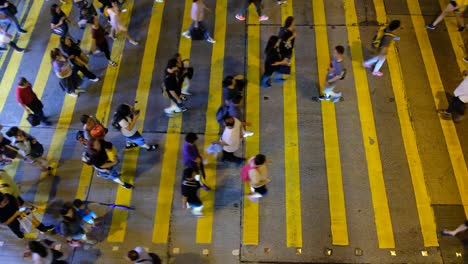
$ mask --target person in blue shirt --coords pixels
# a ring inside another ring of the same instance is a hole
[[[323,89],[323,95],[318,98],[321,100],[330,100],[335,103],[339,101],[342,95],[341,91],[337,93],[334,90],[339,80],[341,80],[344,76],[345,72],[342,65],[344,54],[344,47],[340,45],[335,46],[332,60],[329,66],[328,73],[326,78],[326,82]]]

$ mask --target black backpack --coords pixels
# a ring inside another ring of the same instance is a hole
[[[136,261],[136,263],[140,263],[147,262],[151,261],[151,263],[156,264],[161,264],[162,262],[160,258],[157,254],[153,253],[148,253],[148,255],[152,258],[150,259],[141,259]]]

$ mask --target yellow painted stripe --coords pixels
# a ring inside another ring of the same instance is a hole
[[[180,136],[182,121],[182,115],[179,114],[174,117],[170,118],[168,123],[168,127],[164,149],[161,173],[154,223],[152,241],[154,243],[167,243],[168,239],[170,219],[176,174],[180,142]],[[190,58],[191,40],[181,36],[179,46],[179,52],[183,58]],[[192,21],[190,17],[191,6],[193,1],[189,0],[185,0],[184,19],[182,25],[182,30],[187,30],[189,27]]]
[[[157,48],[159,41],[159,36],[163,10],[164,10],[164,4],[160,5],[155,2],[153,4],[152,14],[149,26],[141,67],[138,85],[137,87],[135,100],[138,101],[138,107],[141,117],[139,121],[142,131],[147,109],[147,105],[155,61]],[[123,242],[125,237],[127,226],[128,210],[114,210],[112,216],[112,220],[108,236],[106,241],[113,242]],[[135,150],[127,150],[124,155],[121,170],[123,173],[121,179],[126,182],[133,184],[138,162],[139,151]],[[124,188],[118,187],[114,203],[129,206],[133,192]],[[133,2],[128,2],[126,7],[130,15],[133,8]]]
[[[446,108],[448,104],[446,97],[439,94],[445,94],[445,92],[436,61],[432,50],[432,46],[425,28],[425,22],[422,16],[418,1],[416,0],[407,0],[407,4],[410,12],[413,25],[420,48],[426,71],[436,107],[442,109]],[[457,184],[466,216],[468,217],[468,181],[464,178],[468,175],[468,171],[464,156],[457,133],[454,123],[450,120],[446,120],[439,118],[447,146],[448,151]]]
[[[260,64],[260,28],[258,18],[253,7],[249,8],[247,35],[248,40],[247,55],[247,80],[246,97],[245,101],[246,105],[246,111],[245,116],[249,118],[247,121],[251,123],[249,130],[255,133],[253,136],[246,138],[246,144],[245,157],[249,158],[259,153],[260,131],[260,122],[259,118],[260,108],[259,104],[260,96],[260,74],[259,69],[261,69]],[[247,194],[250,193],[250,187],[248,183],[244,185],[243,220],[243,233],[242,240],[244,245],[258,245],[259,237],[259,207],[258,203],[252,202],[248,199]]]
[[[219,84],[222,83],[224,68],[224,59],[225,43],[226,27],[227,5],[227,0],[218,0],[216,3],[215,15],[216,13],[214,32],[214,37],[217,41],[213,46],[211,61],[210,80],[209,91],[206,114],[206,120],[204,144],[204,150],[214,141],[218,140],[219,125],[215,117],[217,109],[222,101],[222,94],[219,89]],[[201,199],[204,205],[204,217],[198,219],[197,226],[196,243],[212,243],[212,232],[214,203],[216,180],[216,159],[210,156],[209,161],[209,165],[205,167],[206,177],[206,183],[213,190],[208,192],[201,191]]]
[[[295,71],[295,53],[293,53],[291,64],[291,73],[287,81],[283,84],[284,110],[284,146],[285,170],[286,216],[286,225],[287,247],[302,247],[302,223],[301,200],[300,168],[299,161],[299,142],[298,135],[297,112],[296,78]],[[281,10],[282,20],[284,20],[289,16],[293,16],[293,1],[289,0],[287,5],[281,5]]]
[[[7,67],[0,83],[0,112],[2,112],[7,98],[10,90],[15,80],[17,71],[18,71],[21,61],[23,57],[24,53],[13,52],[11,56]],[[27,47],[33,31],[37,22],[38,18],[41,8],[43,1],[34,1],[29,11],[29,16],[25,23],[24,27],[30,32],[21,36],[18,40],[17,44],[21,47]]]
[[[115,67],[107,67],[102,86],[98,105],[96,113],[97,118],[104,124],[107,124],[113,97],[120,67],[120,63],[126,42],[126,39],[120,37],[114,41],[111,47],[111,57],[119,64]],[[78,199],[85,199],[87,193],[88,187],[91,182],[93,174],[93,170],[91,166],[83,165],[80,175],[76,196]],[[128,26],[130,19],[130,15],[132,12],[133,6],[133,2],[128,1],[126,7],[128,11],[121,14],[123,23]],[[87,41],[84,39],[86,46],[81,47],[84,49],[89,49],[89,45],[91,45],[91,41]]]
[[[24,17],[27,13],[26,11],[28,10],[30,2],[30,0],[26,0],[23,6],[20,16],[18,17],[18,21],[22,21]],[[2,68],[6,58],[9,52],[14,52],[12,48],[11,48],[6,52],[4,52],[0,58],[0,69]],[[15,38],[18,34],[19,33],[15,30],[13,34],[12,35],[12,39],[16,39]],[[32,29],[26,34],[32,34]],[[12,25],[14,27],[13,23],[10,27],[11,29]],[[28,28],[24,28],[28,30],[30,29]],[[27,22],[26,20],[26,22],[25,25]],[[21,45],[20,47],[22,47]]]
[[[456,60],[461,73],[467,68],[463,59],[465,56],[465,48],[462,33],[458,32],[458,28],[456,18],[453,16],[445,16],[444,21],[447,28],[448,34],[452,44],[453,50],[456,56]],[[441,11],[445,9],[448,1],[438,0],[441,7]]]
[[[322,106],[322,114],[325,154],[327,173],[330,216],[332,239],[332,245],[349,245],[346,214],[345,201],[343,188],[340,153],[336,120],[335,104],[328,101],[323,101]],[[319,81],[322,82],[326,79],[327,71],[327,66],[330,61],[330,54],[324,4],[324,0],[312,0],[313,10],[313,14],[315,27],[315,31],[317,62]]]
[[[362,48],[359,27],[353,25],[358,25],[354,1],[344,1],[345,16],[348,33],[348,43],[352,43],[351,48],[352,63],[361,124],[364,145],[368,167],[368,172],[373,204],[377,234],[380,248],[394,248],[395,244],[390,214],[383,175],[379,146],[375,125],[373,110],[369,90],[366,71],[361,64],[363,60]]]
[[[393,88],[400,124],[402,136],[412,180],[421,229],[425,247],[438,246],[434,213],[431,206],[431,202],[425,185],[424,172],[417,145],[416,134],[413,128],[407,103],[408,99],[406,93],[400,61],[396,47],[392,45],[387,56],[387,60]],[[384,9],[383,13],[377,12],[377,21],[387,21],[387,17]],[[374,0],[374,5],[379,6],[384,6],[383,0]]]

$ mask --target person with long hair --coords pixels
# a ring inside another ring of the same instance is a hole
[[[286,58],[291,59],[295,41],[296,35],[296,30],[294,26],[294,17],[292,16],[288,16],[284,22],[284,26],[280,28],[278,36],[280,39],[280,52],[283,58]]]
[[[97,76],[88,69],[87,65],[89,60],[88,56],[84,54],[79,45],[73,41],[70,37],[66,36],[62,36],[60,39],[60,47],[63,52],[65,56],[67,56],[69,60],[73,65],[73,70],[82,72],[90,81],[95,82],[101,80]]]
[[[71,19],[63,12],[58,4],[52,4],[50,8],[51,18],[51,22],[50,26],[53,33],[58,35],[60,36],[64,36],[68,35],[69,31],[69,28],[68,23],[70,23],[75,26],[78,27],[77,23]]]
[[[264,52],[266,56],[264,66],[264,73],[261,80],[261,86],[267,88],[271,88],[271,77],[274,72],[278,70],[280,65],[289,65],[289,59],[282,57],[280,51],[279,44],[280,46],[280,38],[277,36],[271,36],[268,41]]]
[[[67,92],[68,95],[75,97],[77,97],[79,93],[82,93],[86,91],[79,89],[79,84],[81,83],[81,79],[73,69],[71,64],[65,56],[61,52],[58,48],[54,48],[50,53],[53,69],[56,75],[60,80],[60,86],[63,91]]]
[[[121,11],[117,5],[113,5],[112,7],[107,7],[107,12],[109,15],[110,20],[111,28],[110,36],[115,40],[118,33],[122,33],[129,42],[133,45],[139,45],[137,44],[139,43],[129,36],[127,27],[123,25],[123,22],[120,15]]]
[[[136,123],[139,117],[140,111],[131,106],[127,104],[122,104],[118,106],[117,110],[114,114],[113,125],[120,130],[122,134],[126,139],[126,149],[133,148],[139,146],[146,149],[148,151],[154,151],[158,148],[158,144],[150,145],[146,144],[145,140],[139,132],[138,128]]]
[[[57,250],[52,247],[53,241],[48,240],[44,239],[39,241],[35,240],[29,242],[28,245],[29,252],[25,252],[25,257],[30,258],[34,264],[66,264],[67,262],[60,259],[63,257],[63,253]]]

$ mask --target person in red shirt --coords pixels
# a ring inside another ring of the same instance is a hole
[[[42,103],[32,89],[32,85],[28,82],[26,78],[21,77],[16,88],[16,97],[17,101],[29,114],[33,114],[37,116],[41,121],[45,125],[50,126],[52,122],[48,121],[48,118],[44,114],[43,109],[43,105]]]
[[[111,59],[110,55],[111,55],[108,42],[107,43],[106,37],[106,33],[104,29],[99,23],[99,19],[96,15],[94,18],[94,22],[91,28],[92,36],[93,39],[95,43],[95,45],[99,50],[103,52],[110,66],[117,66],[117,63]]]

